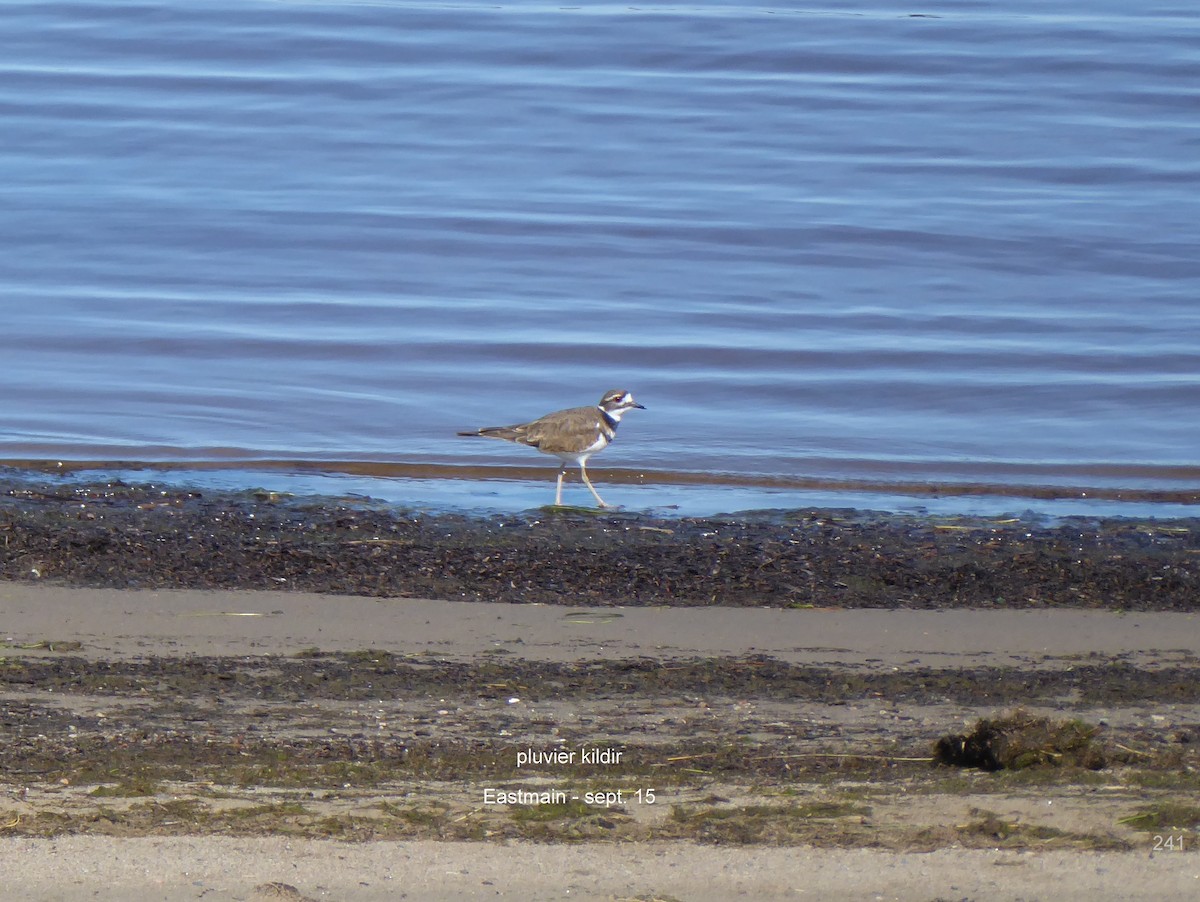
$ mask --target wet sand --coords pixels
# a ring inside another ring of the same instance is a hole
[[[948,667],[1072,667],[1090,658],[1153,665],[1200,660],[1200,613],[1102,611],[1073,609],[906,611],[824,608],[783,609],[627,607],[575,607],[402,598],[379,599],[295,592],[157,591],[138,592],[0,583],[4,635],[11,638],[64,640],[82,643],[78,655],[96,660],[170,656],[293,655],[306,648],[348,652],[371,648],[401,656],[432,655],[454,661],[500,654],[551,662],[728,657],[756,654],[799,665],[844,665],[876,670],[920,663]]]

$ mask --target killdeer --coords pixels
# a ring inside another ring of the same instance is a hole
[[[562,462],[557,476],[556,505],[561,507],[563,480],[567,466],[572,463],[579,466],[583,480],[601,507],[608,507],[595,489],[587,475],[585,464],[589,457],[607,447],[613,439],[623,414],[632,408],[645,409],[643,405],[635,402],[631,393],[625,390],[610,390],[604,394],[597,405],[572,408],[553,412],[528,423],[498,427],[486,427],[473,431],[459,432],[459,436],[479,436],[499,439],[530,446],[543,453],[557,456]]]

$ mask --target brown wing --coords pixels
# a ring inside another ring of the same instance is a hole
[[[545,416],[529,423],[498,427],[486,427],[475,432],[461,434],[496,438],[530,446],[546,453],[575,452],[591,444],[590,439],[581,445],[578,434],[585,430],[593,430],[601,426],[601,415],[595,406],[585,406],[559,411]]]
[[[583,406],[550,414],[522,427],[523,436],[519,441],[533,446],[546,453],[573,452],[580,451],[592,445],[597,431],[605,427],[599,410],[594,406]]]

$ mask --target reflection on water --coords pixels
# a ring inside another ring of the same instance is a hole
[[[1183,3],[1145,11],[1123,3],[985,2],[924,15],[759,8],[704,2],[668,8],[307,3],[170,3],[86,2],[0,5],[9,50],[0,61],[5,211],[0,217],[0,457],[13,460],[126,461],[303,475],[311,469],[413,485],[465,480],[493,486],[548,480],[554,465],[522,449],[483,448],[453,437],[473,424],[523,421],[627,385],[649,407],[594,464],[605,480],[640,480],[640,496],[742,491],[839,496],[1090,498],[1146,505],[1188,502],[1200,488],[1200,305],[1199,13]]]
[[[611,487],[612,501],[619,509],[668,515],[701,516],[771,509],[782,510],[856,508],[891,512],[1036,518],[1091,517],[1195,517],[1200,492],[1153,488],[1086,488],[1014,483],[887,483],[610,469],[591,471],[597,484]],[[63,487],[112,481],[237,492],[256,485],[266,492],[318,497],[328,504],[343,499],[435,511],[451,509],[504,512],[545,507],[553,502],[556,467],[470,467],[427,465],[414,466],[348,462],[256,461],[251,464],[195,462],[186,465],[121,461],[61,463],[3,461],[0,472],[12,481]],[[564,488],[564,503],[591,506],[593,500],[577,477],[571,473]]]

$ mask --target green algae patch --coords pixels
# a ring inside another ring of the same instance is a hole
[[[1142,807],[1134,814],[1121,819],[1120,823],[1141,831],[1184,831],[1193,832],[1200,831],[1200,805],[1167,801],[1162,801],[1151,805]]]

